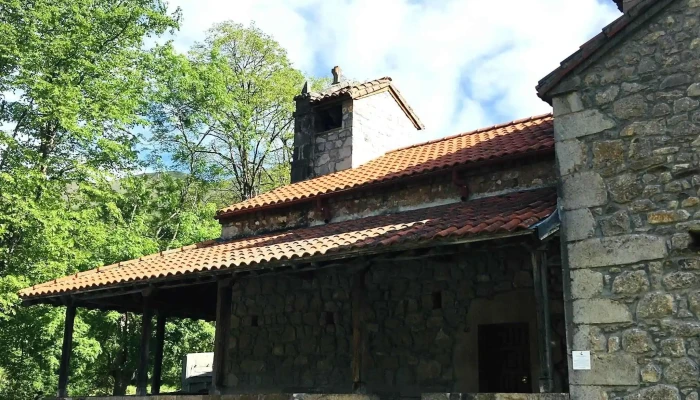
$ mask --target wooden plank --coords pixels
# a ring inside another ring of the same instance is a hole
[[[540,393],[548,393],[552,391],[552,372],[551,349],[551,325],[549,315],[549,308],[547,282],[547,271],[543,269],[543,263],[546,267],[546,260],[545,253],[540,250],[532,250],[531,255],[533,270],[533,282],[537,313],[538,350],[540,361],[540,373],[538,385]]]
[[[74,321],[76,313],[76,307],[72,304],[67,306],[66,311],[64,327],[64,332],[61,357],[59,371],[58,387],[57,396],[60,398],[67,396],[67,387],[68,381],[70,360],[72,351],[72,342],[74,326]]]
[[[211,394],[221,394],[225,391],[224,384],[226,371],[225,366],[228,353],[228,344],[230,339],[230,335],[232,304],[232,291],[233,279],[230,277],[218,280],[216,320],[214,355],[213,365]]]
[[[160,390],[162,373],[162,367],[164,348],[164,341],[166,317],[164,313],[158,311],[157,315],[156,332],[156,347],[154,359],[153,375],[152,380],[151,394],[159,394]]]
[[[357,393],[364,391],[364,377],[362,372],[365,349],[364,315],[365,301],[365,288],[364,284],[366,273],[366,269],[356,272],[353,278],[353,285],[351,294],[352,330],[352,353],[351,368],[353,380],[353,391]]]
[[[139,363],[137,368],[136,387],[136,394],[143,396],[147,395],[148,374],[149,362],[148,364],[149,352],[149,346],[151,334],[152,323],[152,309],[149,304],[148,297],[144,297],[144,305],[142,317],[142,327],[139,357]]]

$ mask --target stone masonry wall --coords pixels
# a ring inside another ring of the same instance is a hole
[[[374,215],[384,214],[418,208],[434,206],[461,201],[460,189],[453,184],[451,174],[423,180],[417,180],[404,184],[389,186],[384,188],[357,192],[336,196],[328,200],[331,216],[329,222],[337,222]],[[555,186],[557,180],[553,166],[553,160],[546,159],[538,162],[514,163],[496,168],[483,170],[479,173],[465,179],[470,193],[470,199],[495,195],[515,191]],[[249,213],[222,221],[222,239],[229,239],[256,234],[315,225],[326,223],[323,213],[317,209],[315,203],[304,203],[262,212]]]
[[[319,133],[311,132],[309,133],[314,136],[314,148],[312,156],[313,168],[313,174],[311,177],[319,176],[351,168],[354,160],[353,147],[354,126],[355,114],[353,111],[353,100],[347,100],[342,102],[342,127]]]
[[[414,125],[389,92],[385,91],[365,98],[355,100],[353,110],[352,163],[353,168],[365,163],[389,151],[414,143],[419,135]]]
[[[561,91],[553,100],[555,119],[555,133],[563,224],[565,275],[571,280],[568,294],[569,350],[590,350],[592,354],[592,371],[570,371],[572,399],[697,400],[700,375],[700,255],[692,246],[689,231],[700,227],[700,0],[676,0],[592,65],[582,67],[555,89]]]
[[[417,396],[427,392],[478,392],[478,357],[476,350],[478,325],[485,323],[527,322],[530,326],[533,390],[539,369],[532,271],[529,254],[521,245],[477,250],[420,260],[375,261],[370,263],[365,278],[364,326],[367,346],[363,364],[362,376],[368,393],[395,396]],[[352,391],[351,359],[352,355],[352,280],[356,265],[295,274],[247,278],[234,285],[232,329],[227,363],[226,392],[286,392],[347,393]],[[561,296],[561,274],[555,258],[551,270],[552,322],[555,332],[552,342],[561,343],[563,312]],[[564,347],[554,346],[555,359],[563,359]]]

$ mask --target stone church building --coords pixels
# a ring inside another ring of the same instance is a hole
[[[537,85],[537,95],[553,107],[553,114],[531,117],[398,149],[408,135],[419,135],[424,126],[390,77],[362,83],[346,82],[335,68],[333,85],[321,92],[303,91],[296,99],[294,150],[291,184],[219,210],[220,238],[83,272],[27,288],[20,293],[26,305],[43,303],[67,308],[58,397],[68,399],[73,319],[82,308],[136,312],[144,316],[139,368],[135,382],[139,395],[155,399],[318,399],[327,395],[338,399],[401,398],[454,399],[698,400],[700,343],[700,0],[617,0],[623,15],[563,62]],[[217,323],[210,394],[159,394],[164,330],[166,318],[199,318]]]

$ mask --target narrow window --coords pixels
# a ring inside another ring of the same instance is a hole
[[[700,229],[692,229],[689,231],[690,239],[690,243],[689,247],[691,250],[700,251]]]
[[[340,128],[342,125],[342,106],[339,104],[333,106],[317,110],[315,120],[315,129],[317,133],[324,132],[333,129]]]
[[[442,297],[441,292],[433,292],[432,295],[433,310],[441,309],[442,307]]]
[[[258,317],[257,315],[253,315],[252,317],[251,315],[251,326],[254,327],[258,327],[259,325]]]
[[[325,325],[334,325],[335,321],[334,320],[334,316],[333,312],[325,312]]]

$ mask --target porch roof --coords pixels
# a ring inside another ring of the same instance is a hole
[[[462,241],[469,237],[484,239],[523,233],[553,213],[556,207],[556,194],[554,189],[549,188],[515,193],[483,199],[329,224],[297,229],[223,242],[215,240],[200,243],[78,273],[27,288],[19,293],[24,300],[32,300],[72,293],[77,293],[142,283],[180,279],[187,275],[217,271],[242,271],[289,265],[298,261],[306,262],[355,256],[429,245],[446,244]]]

